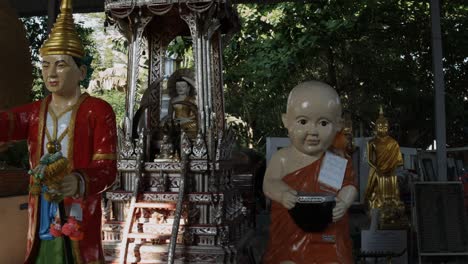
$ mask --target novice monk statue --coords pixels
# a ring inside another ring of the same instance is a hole
[[[283,124],[287,129],[292,145],[277,152],[269,163],[264,180],[263,187],[266,196],[273,200],[272,207],[269,243],[263,259],[265,264],[274,264],[353,263],[352,252],[352,245],[349,233],[347,210],[356,197],[357,191],[354,185],[354,173],[351,167],[351,162],[347,161],[346,170],[342,185],[337,189],[332,188],[317,180],[324,155],[327,150],[343,156],[346,145],[343,143],[342,122],[341,118],[342,110],[339,96],[333,88],[324,83],[313,81],[298,84],[291,92],[288,99],[286,113],[282,115]],[[333,210],[333,222],[323,232],[305,232],[295,224],[287,210],[295,206],[298,192],[336,194],[336,204]]]

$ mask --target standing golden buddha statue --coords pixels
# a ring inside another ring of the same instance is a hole
[[[379,221],[379,225],[381,229],[396,229],[403,228],[406,224],[404,212],[404,206],[401,201],[397,178],[395,172],[396,168],[403,165],[403,161],[399,146],[397,141],[388,135],[388,131],[389,125],[388,120],[384,117],[382,108],[381,106],[379,116],[376,122],[376,136],[367,143],[368,162],[370,166],[367,186],[365,194],[365,199],[368,204],[370,210],[375,209],[379,209],[380,214]]]

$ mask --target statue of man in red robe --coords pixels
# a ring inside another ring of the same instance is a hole
[[[28,211],[29,223],[25,263],[64,263],[71,256],[73,263],[104,263],[101,241],[101,193],[113,184],[117,173],[116,164],[117,139],[115,115],[110,105],[102,100],[92,97],[86,93],[81,93],[79,83],[86,77],[86,67],[80,63],[84,55],[84,50],[73,23],[71,0],[62,0],[61,12],[48,38],[40,50],[42,61],[42,72],[44,83],[51,94],[43,100],[0,112],[0,149],[11,141],[27,140],[29,151],[29,159],[32,172]],[[54,188],[43,180],[44,171],[54,171],[57,160],[66,160],[66,172]],[[58,203],[49,200],[51,194],[59,196],[63,210],[59,210]],[[62,221],[55,221],[61,216]]]

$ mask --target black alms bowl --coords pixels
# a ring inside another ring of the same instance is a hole
[[[319,193],[299,193],[297,199],[296,206],[288,211],[298,227],[299,226],[304,232],[319,232],[324,230],[332,221],[332,211],[335,205],[335,196],[331,194]]]

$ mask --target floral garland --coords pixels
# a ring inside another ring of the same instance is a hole
[[[52,154],[48,153],[41,158],[38,166],[32,170],[29,171],[29,174],[33,176],[33,180],[30,186],[30,193],[33,195],[40,195],[43,186],[47,186],[44,196],[47,201],[60,203],[63,199],[63,196],[60,191],[60,184],[65,176],[71,172],[70,164],[67,159],[63,156],[61,152],[56,152]]]
[[[48,153],[41,158],[38,166],[28,173],[33,176],[33,180],[30,186],[30,193],[33,195],[40,195],[43,187],[45,186],[44,193],[44,197],[48,202],[59,203],[63,201],[64,197],[60,190],[60,185],[66,175],[70,173],[71,169],[69,161],[68,161],[59,150],[58,152]],[[62,227],[60,218],[57,216],[51,225],[49,230],[51,235],[55,237],[60,237],[63,235],[70,237],[71,240],[77,241],[83,239],[83,234],[80,223],[73,217],[68,217],[67,221]]]
[[[59,237],[63,235],[69,236],[71,240],[76,241],[82,240],[84,235],[81,229],[81,225],[79,223],[75,218],[76,217],[68,217],[67,223],[66,223],[62,226],[58,223],[57,222],[50,225],[50,233],[55,237]]]

